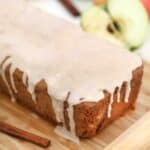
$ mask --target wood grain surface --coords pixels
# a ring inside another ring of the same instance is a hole
[[[5,121],[20,128],[42,136],[50,139],[52,143],[51,147],[47,148],[47,150],[79,150],[77,149],[84,150],[104,150],[102,149],[109,150],[150,150],[150,64],[145,63],[145,69],[142,88],[139,96],[137,105],[135,111],[129,111],[126,115],[122,117],[106,128],[100,133],[92,139],[82,139],[80,145],[77,145],[56,135],[53,130],[55,128],[51,124],[44,120],[40,118],[28,110],[22,107],[17,104],[8,102],[8,98],[0,94],[0,120]],[[20,140],[11,137],[0,132],[0,150],[42,150],[42,148],[30,143]]]

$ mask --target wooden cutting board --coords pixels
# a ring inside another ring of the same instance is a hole
[[[79,150],[77,149],[84,150],[100,150],[104,149],[109,150],[150,150],[150,64],[145,63],[145,69],[142,88],[138,100],[137,106],[135,111],[129,111],[126,115],[122,117],[106,128],[100,133],[92,139],[82,139],[80,145],[77,145],[72,142],[66,140],[56,135],[53,130],[55,128],[51,124],[44,120],[40,118],[28,110],[17,104],[8,102],[8,98],[4,96],[0,95],[0,119],[25,130],[29,131],[50,139],[52,143],[51,147],[47,148],[47,150]],[[0,133],[0,150],[42,150],[42,148],[30,143],[20,140],[13,138],[2,133]]]

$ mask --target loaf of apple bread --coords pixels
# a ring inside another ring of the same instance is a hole
[[[65,137],[77,142],[79,137],[92,137],[99,131],[130,109],[134,108],[141,84],[141,82],[143,71],[143,65],[140,57],[123,49],[118,47],[102,38],[97,38],[82,32],[79,27],[61,19],[47,14],[38,9],[27,4],[23,4],[24,0],[15,4],[15,0],[11,4],[6,1],[4,2],[5,6],[0,12],[1,21],[0,34],[0,47],[1,51],[0,58],[0,89],[1,93],[7,94],[12,102],[18,103],[30,109],[57,126],[55,132]],[[7,13],[10,9],[13,13]],[[10,8],[7,10],[7,4]]]

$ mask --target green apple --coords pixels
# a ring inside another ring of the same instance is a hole
[[[112,24],[112,19],[111,21],[110,17],[104,10],[97,6],[92,6],[94,7],[91,7],[85,11],[83,13],[81,17],[82,18],[81,21],[81,25],[84,30],[91,33],[97,33],[95,34],[99,33],[101,34],[102,33],[107,34],[107,26],[110,24]]]
[[[110,16],[106,11],[104,7],[97,6],[93,6],[89,8],[82,13],[81,20],[81,26],[83,30],[89,33],[95,34],[95,35],[104,37],[111,41],[115,42],[117,44],[121,45],[121,42],[116,38],[115,37],[116,31],[115,31],[116,29],[113,24],[113,21]]]
[[[84,11],[81,17],[81,27],[82,27],[84,31],[92,33],[98,35],[103,36],[108,39],[112,41],[115,41],[115,43],[119,43],[121,45],[120,43],[131,50],[133,50],[139,47],[143,44],[148,33],[148,29],[149,23],[148,16],[144,7],[140,1],[141,0],[107,0],[107,4],[103,7],[97,6],[93,6],[90,8]]]
[[[120,37],[119,37],[125,44],[128,48],[133,49],[140,47],[144,42],[146,37],[147,37],[149,23],[148,16],[145,9],[142,4],[140,0],[108,0],[107,5],[108,10],[113,19],[116,23],[118,27],[118,29],[120,33]]]

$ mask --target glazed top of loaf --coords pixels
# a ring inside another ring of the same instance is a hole
[[[103,98],[103,89],[113,92],[114,88],[118,85],[120,87],[123,81],[130,81],[132,77],[132,71],[143,64],[142,63],[141,59],[136,55],[116,46],[110,42],[102,38],[97,38],[82,32],[79,27],[63,20],[50,15],[48,15],[36,8],[31,7],[27,5],[17,4],[17,9],[13,2],[7,8],[1,5],[0,18],[0,47],[1,51],[0,60],[2,62],[6,56],[11,56],[11,64],[22,70],[29,76],[29,89],[32,94],[34,91],[34,87],[41,79],[45,80],[48,86],[48,93],[54,98],[58,100],[64,100],[69,91],[70,93],[69,102],[72,104],[76,104],[84,100],[89,101],[97,101]]]

